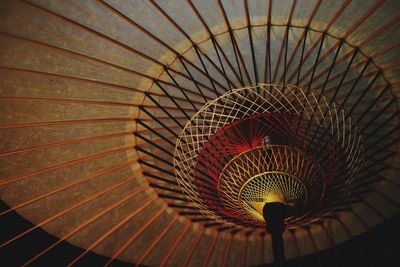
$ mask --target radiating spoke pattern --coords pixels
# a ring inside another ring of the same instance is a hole
[[[218,192],[224,167],[237,156],[260,146],[271,149],[278,143],[289,155],[300,153],[294,162],[315,162],[303,171],[321,170],[324,183],[322,200],[314,202],[308,189],[305,203],[320,203],[312,211],[315,217],[305,213],[291,219],[291,234],[284,237],[289,259],[336,245],[381,223],[400,210],[399,132],[399,55],[400,51],[398,1],[277,1],[220,0],[192,1],[125,1],[103,0],[71,1],[1,0],[0,8],[0,197],[4,204],[0,212],[0,249],[17,265],[28,263],[46,265],[98,265],[89,263],[95,253],[106,256],[104,264],[111,265],[117,261],[154,266],[250,266],[271,262],[270,240],[256,220],[246,224],[228,214]],[[302,197],[306,177],[277,168],[274,174],[259,177],[265,186],[276,192],[288,195],[292,191],[273,182],[285,178]],[[43,230],[55,237],[48,242],[36,242],[35,237]],[[62,254],[66,242],[80,247],[76,253]],[[30,222],[18,228],[11,218],[18,214]],[[35,245],[21,251],[18,246],[27,243]],[[247,191],[252,192],[255,185],[249,181]],[[59,262],[46,262],[55,254]],[[263,159],[276,163],[277,157]],[[258,209],[253,202],[250,210]]]
[[[309,198],[303,205],[308,208],[302,212],[313,214],[305,218],[301,211],[288,222],[295,222],[291,227],[305,224],[323,216],[332,210],[332,202],[324,200],[323,196],[333,194],[342,197],[347,195],[358,174],[363,158],[363,139],[358,128],[344,110],[340,108],[328,98],[311,90],[306,91],[300,87],[280,84],[260,84],[256,86],[233,90],[206,104],[187,123],[177,139],[174,157],[174,166],[179,185],[188,197],[189,201],[205,215],[219,222],[231,225],[233,220],[238,226],[255,227],[263,226],[261,214],[256,215],[257,221],[249,215],[249,204],[244,208],[240,194],[246,183],[257,184],[255,177],[261,176],[259,188],[269,183],[265,177],[271,177],[271,182],[277,177],[265,174],[279,172],[285,174],[281,184],[292,183],[293,179],[288,177],[295,177],[304,186],[293,185],[304,192],[298,198]],[[280,192],[284,199],[290,199],[291,190],[287,189]],[[260,194],[266,190],[260,189]]]

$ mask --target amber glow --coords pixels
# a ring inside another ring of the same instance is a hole
[[[346,182],[341,188],[344,192],[351,183],[353,176],[362,161],[359,156],[362,145],[357,128],[343,110],[334,105],[330,105],[331,100],[313,91],[305,92],[302,88],[290,85],[259,84],[258,86],[233,90],[209,102],[198,111],[185,126],[177,139],[174,156],[174,168],[180,188],[185,192],[190,202],[206,216],[221,223],[229,225],[233,223],[253,227],[263,227],[265,223],[261,215],[261,207],[267,202],[283,202],[300,210],[307,206],[317,207],[323,197],[326,185],[336,177],[338,172],[346,169],[344,173]],[[322,129],[318,144],[310,143],[311,135],[306,134],[311,129]],[[288,219],[288,224],[308,220],[301,212]],[[328,160],[324,167],[318,163],[323,158]],[[328,149],[319,150],[322,144]]]

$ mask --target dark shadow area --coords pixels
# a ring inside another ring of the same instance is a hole
[[[38,228],[25,235],[6,246],[0,249],[1,266],[7,267],[16,266],[20,266],[45,249],[59,240],[58,238],[46,232],[40,228]],[[84,250],[65,241],[61,242],[31,264],[30,266],[65,266],[75,259],[79,255],[84,252]],[[15,212],[10,212],[0,217],[0,244],[1,244],[12,238],[35,226]],[[102,256],[93,252],[89,252],[77,262],[76,266],[103,266],[110,258]],[[132,264],[114,260],[111,265],[118,267],[132,266]],[[0,210],[3,211],[9,208],[3,201],[0,201]]]
[[[396,267],[400,266],[400,212],[387,221],[379,225],[371,230],[349,240],[339,245],[324,251],[312,254],[295,259],[287,261],[284,266],[287,267],[310,267],[308,266],[326,267]],[[274,264],[262,265],[265,266],[275,266]]]
[[[400,266],[400,213],[380,225],[363,234],[333,248],[317,253],[287,261],[284,266],[289,267],[307,267],[311,266],[326,267],[348,267],[352,266],[391,267]],[[45,249],[52,244],[60,240],[39,228],[16,240],[0,250],[0,257],[2,260],[2,266],[19,266],[27,261]],[[32,266],[65,266],[85,250],[63,241],[49,251],[32,264]],[[0,228],[1,230],[0,241],[2,243],[34,226],[34,225],[19,215],[15,212],[11,212],[0,217]],[[110,258],[102,256],[90,251],[78,262],[76,266],[103,266]],[[123,267],[133,265],[115,260],[111,266]],[[2,200],[0,203],[0,210],[5,210],[9,208]],[[264,266],[274,266],[272,263]]]

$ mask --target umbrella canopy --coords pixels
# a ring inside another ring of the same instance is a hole
[[[64,240],[84,249],[71,263],[78,263],[91,251],[109,257],[109,265],[115,260],[152,266],[231,266],[254,265],[272,262],[271,238],[264,230],[251,224],[225,219],[225,209],[212,208],[201,196],[190,197],[199,187],[186,191],[174,165],[182,132],[207,105],[237,89],[269,86],[279,93],[285,88],[300,88],[293,96],[283,94],[288,101],[279,104],[291,110],[290,103],[296,103],[298,114],[282,115],[273,135],[260,134],[259,144],[268,145],[276,140],[288,146],[299,139],[285,138],[281,131],[294,127],[304,135],[303,152],[321,151],[325,160],[317,160],[322,169],[338,171],[325,173],[327,189],[317,197],[320,209],[309,208],[312,217],[287,229],[283,235],[286,258],[291,259],[335,246],[385,221],[400,210],[399,127],[398,99],[400,86],[400,1],[334,1],[300,0],[238,1],[232,0],[180,1],[78,1],[6,0],[0,2],[0,99],[1,103],[0,150],[0,198],[9,206],[1,212],[1,217],[15,211],[31,222],[32,226],[4,240],[0,246],[6,247],[39,227],[57,237],[58,241],[42,248],[28,262],[34,263]],[[207,141],[218,143],[218,132],[210,132]],[[322,136],[325,131],[339,146],[332,146]],[[336,162],[347,168],[322,168]],[[203,163],[212,164],[200,151],[194,160],[203,155]],[[194,161],[190,170],[204,170]],[[291,122],[292,115],[301,118]]]

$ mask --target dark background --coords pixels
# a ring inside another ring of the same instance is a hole
[[[389,267],[400,267],[400,212],[397,215],[367,232],[333,248],[293,260],[287,262],[285,266],[290,267],[306,267],[310,266],[327,267],[331,266],[338,267],[356,266]],[[0,266],[18,266],[30,259],[45,248],[58,240],[57,238],[40,229],[37,229],[0,250]],[[65,266],[81,253],[84,250],[66,242],[62,242],[37,260],[33,266]],[[13,211],[0,217],[0,227],[1,231],[0,242],[2,243],[14,236],[33,226],[30,222],[26,220]],[[77,263],[77,266],[103,266],[109,258],[90,252]],[[131,266],[133,265],[119,261],[114,261],[112,266]],[[4,202],[0,202],[0,210],[4,210],[8,208]],[[266,266],[274,266],[270,264]]]

